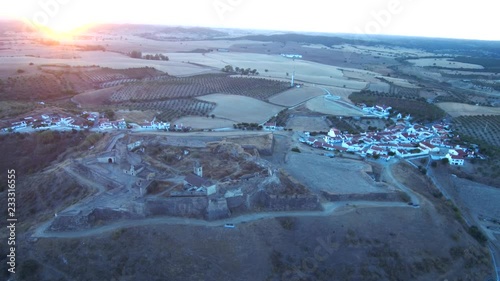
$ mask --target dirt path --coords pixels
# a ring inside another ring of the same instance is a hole
[[[421,200],[425,199],[419,195],[409,188],[402,184],[394,178],[394,176],[392,172],[392,167],[396,162],[394,162],[394,160],[385,165],[381,176],[391,184],[395,186],[404,192],[409,196],[410,196],[411,202],[415,205],[419,205],[421,204]]]
[[[380,207],[384,208],[391,207],[398,207],[409,208],[408,204],[397,202],[379,202],[358,201],[354,202],[331,202],[323,204],[324,211],[301,211],[279,212],[268,212],[248,214],[222,220],[212,221],[207,221],[199,219],[195,219],[171,217],[164,217],[148,218],[140,220],[131,220],[121,221],[111,224],[95,228],[73,232],[46,232],[53,221],[52,219],[44,223],[37,228],[31,237],[40,238],[77,238],[97,235],[123,228],[164,224],[173,225],[184,225],[214,227],[222,227],[226,224],[236,224],[244,223],[266,219],[282,217],[315,217],[336,215],[340,215],[363,208],[367,208]]]

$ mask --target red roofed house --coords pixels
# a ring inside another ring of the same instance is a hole
[[[265,129],[263,130],[271,131],[275,131],[276,129],[276,124],[277,126],[276,122],[267,122],[269,123],[264,124],[263,128]]]
[[[466,153],[462,151],[458,151],[456,150],[450,149],[448,155],[447,153],[446,157],[451,165],[463,166],[465,162],[465,159]]]
[[[439,148],[429,142],[421,142],[419,145],[419,147],[425,150],[427,150],[431,152],[439,152],[440,150]]]

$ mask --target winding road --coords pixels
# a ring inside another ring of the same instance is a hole
[[[213,227],[222,227],[226,224],[238,224],[245,223],[267,219],[282,217],[321,217],[335,215],[340,215],[361,208],[384,207],[411,207],[406,204],[398,202],[380,202],[357,201],[353,202],[331,202],[323,204],[324,211],[297,211],[252,213],[215,221],[208,221],[199,219],[195,219],[172,217],[160,217],[131,220],[126,220],[98,227],[72,232],[47,232],[54,219],[52,219],[38,226],[32,235],[35,238],[79,238],[97,235],[124,228],[143,226],[160,225],[183,225]]]

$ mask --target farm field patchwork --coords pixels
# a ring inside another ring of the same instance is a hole
[[[259,123],[263,123],[284,109],[283,107],[270,104],[250,97],[222,94],[212,94],[206,96],[198,97],[200,100],[216,104],[215,109],[210,113],[215,115],[216,117],[231,120],[236,122]]]
[[[337,67],[306,61],[288,59],[278,55],[251,54],[245,53],[209,53],[204,55],[200,54],[189,54],[190,61],[220,69],[226,65],[232,65],[235,67],[256,69],[263,76],[269,76],[273,78],[290,79],[295,68],[295,77],[297,81],[341,87],[345,86],[352,89],[362,89],[366,86],[366,82],[356,81],[350,80],[344,77],[342,71]],[[187,54],[169,53],[168,55],[174,61],[185,61]]]

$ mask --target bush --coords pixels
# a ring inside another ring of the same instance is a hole
[[[37,280],[38,278],[38,274],[40,267],[39,263],[36,260],[30,259],[22,263],[20,271],[20,276],[21,280]]]
[[[283,229],[288,230],[292,230],[295,228],[296,220],[295,218],[291,217],[285,217],[281,218],[277,218],[278,220],[278,221],[283,228]]]
[[[472,226],[468,228],[468,233],[482,245],[484,246],[487,241],[487,237],[483,234],[477,226]]]
[[[290,150],[297,153],[301,153],[300,149],[297,147],[295,147]]]

